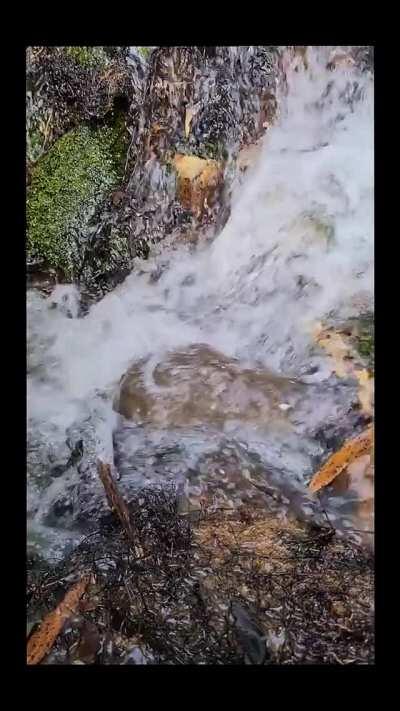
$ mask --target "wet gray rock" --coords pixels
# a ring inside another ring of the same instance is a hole
[[[276,109],[276,91],[280,74],[278,47],[159,47],[152,52],[149,60],[143,105],[132,132],[132,140],[127,161],[129,177],[125,191],[126,199],[119,212],[119,220],[126,230],[135,252],[142,256],[148,256],[143,244],[151,245],[174,233],[183,230],[196,220],[194,215],[182,208],[176,194],[176,184],[168,166],[176,152],[200,157],[227,160],[236,156],[242,144],[256,140],[265,130],[266,121],[272,122]],[[226,213],[226,206],[224,200],[215,205],[215,210],[204,216],[204,220],[221,228],[219,213]],[[229,186],[226,186],[226,195],[229,200]],[[191,116],[188,129],[187,120],[188,112]]]
[[[123,663],[127,665],[143,665],[154,664],[154,657],[151,652],[148,648],[143,649],[138,646],[134,646],[127,654]]]
[[[91,530],[101,516],[108,514],[108,508],[103,489],[97,473],[98,459],[113,464],[112,433],[108,409],[101,401],[94,404],[85,415],[66,430],[53,428],[49,430],[32,421],[29,432],[27,461],[28,477],[28,498],[32,500],[30,515],[37,523],[47,526],[70,530],[74,529]]]
[[[65,471],[68,460],[70,456],[70,451],[66,443],[51,439],[52,435],[44,432],[39,426],[32,422],[28,425],[27,448],[27,468],[28,480],[38,486],[40,490],[46,488],[51,482],[53,476],[57,476],[57,472]],[[56,436],[56,429],[52,430]]]
[[[239,602],[235,601],[231,605],[231,611],[234,618],[234,624],[235,632],[244,655],[247,664],[262,665],[266,662],[267,652],[265,637],[262,630],[257,626],[247,610]]]

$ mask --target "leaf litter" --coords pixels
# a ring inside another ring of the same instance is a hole
[[[208,501],[195,511],[182,513],[176,489],[171,488],[150,487],[139,492],[137,496],[126,504],[130,520],[129,529],[118,518],[119,502],[97,531],[87,537],[64,561],[53,566],[42,563],[28,571],[28,614],[35,617],[41,609],[57,609],[65,603],[72,577],[86,581],[84,604],[78,605],[84,587],[72,587],[74,604],[68,603],[68,624],[58,626],[36,657],[36,664],[150,664],[168,665],[293,664],[372,664],[374,655],[373,592],[373,557],[357,544],[338,538],[333,528],[291,521],[281,522],[261,508],[250,507],[245,511],[215,509]],[[132,545],[131,534],[141,554],[137,555]],[[115,484],[114,503],[119,494]]]

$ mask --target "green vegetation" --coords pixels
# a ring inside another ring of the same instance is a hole
[[[366,313],[359,318],[358,325],[358,329],[356,345],[357,349],[361,356],[367,360],[369,366],[373,371],[374,367],[374,317],[372,313]]]
[[[152,47],[137,47],[138,50],[142,56],[145,60],[148,60],[151,53],[153,49]]]
[[[115,127],[105,127],[94,129],[84,126],[69,132],[59,139],[47,154],[40,159],[33,170],[31,183],[27,198],[27,240],[29,257],[44,259],[49,266],[60,269],[67,278],[73,278],[74,260],[77,247],[73,231],[83,227],[95,208],[109,191],[115,187],[121,178],[126,148],[126,134],[123,120],[117,120]]]
[[[102,47],[89,47],[73,46],[71,47],[64,47],[65,54],[73,59],[77,63],[85,67],[102,66],[107,63],[107,56]]]
[[[203,158],[226,162],[229,156],[226,147],[221,143],[214,143],[208,142],[200,146],[197,150],[198,155]]]

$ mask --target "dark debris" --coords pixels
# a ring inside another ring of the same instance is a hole
[[[255,663],[242,641],[249,635],[238,635],[231,605],[242,611],[241,618],[252,620],[252,628],[257,630],[257,645],[266,643],[266,656],[258,654],[259,664],[372,664],[374,660],[373,588],[373,560],[364,550],[321,530],[288,525],[269,527],[262,514],[251,512],[245,519],[236,512],[200,510],[195,523],[180,512],[175,490],[152,488],[140,492],[129,505],[133,529],[137,542],[135,555],[131,550],[123,532],[111,516],[103,522],[101,529],[89,535],[67,559],[53,567],[31,559],[28,564],[28,618],[34,621],[54,609],[77,578],[90,571],[94,581],[83,599],[79,613],[69,620],[44,664],[189,664],[222,665]],[[243,543],[243,534],[253,534],[255,548]]]

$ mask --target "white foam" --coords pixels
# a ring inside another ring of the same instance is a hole
[[[288,99],[278,122],[264,138],[260,160],[236,193],[230,219],[214,243],[192,254],[184,247],[171,253],[169,266],[155,284],[147,275],[132,274],[112,293],[95,305],[85,317],[78,320],[75,288],[58,287],[48,301],[31,292],[28,299],[28,347],[33,368],[28,378],[28,416],[66,427],[97,391],[111,391],[130,362],[150,354],[158,358],[168,350],[203,341],[229,355],[288,372],[303,360],[309,346],[311,324],[361,292],[373,297],[373,227],[374,205],[373,84],[371,78],[356,79],[363,84],[364,98],[351,109],[340,102],[339,94],[351,76],[348,71],[329,73],[311,56],[310,72],[291,76]],[[324,108],[312,107],[333,77],[335,85]],[[331,236],[330,243],[314,234],[313,222],[323,224]],[[182,284],[188,275],[194,275],[194,283]],[[342,121],[334,122],[339,112],[345,116]],[[54,300],[64,308],[50,308]]]

